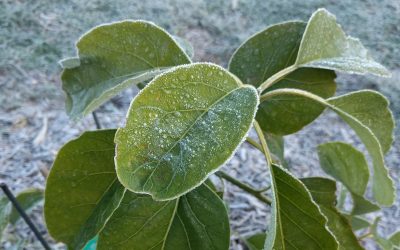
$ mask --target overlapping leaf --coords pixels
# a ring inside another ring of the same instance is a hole
[[[295,89],[280,89],[265,94],[261,96],[261,100],[265,100],[273,96],[300,96],[305,97],[333,110],[354,130],[366,147],[372,159],[374,172],[373,179],[373,183],[372,187],[375,200],[380,204],[388,206],[394,202],[395,196],[393,182],[388,174],[388,170],[385,165],[384,160],[384,150],[389,148],[392,140],[394,123],[393,118],[389,109],[387,99],[379,93],[374,91],[368,90],[353,92],[345,95],[332,98],[325,100],[308,92]]]
[[[300,46],[295,64],[296,66],[301,67],[321,68],[350,73],[362,74],[371,73],[380,76],[390,76],[390,73],[381,65],[373,60],[366,49],[359,40],[346,35],[339,24],[337,24],[335,16],[324,9],[318,9],[311,17],[307,24]]]
[[[107,221],[114,211],[119,205],[125,191],[124,187],[118,182],[114,167],[114,153],[115,147],[113,141],[116,130],[100,130],[93,132],[86,132],[76,139],[69,142],[60,150],[48,177],[45,193],[45,204],[44,209],[46,224],[49,231],[52,237],[67,244],[72,249],[80,249],[102,229]]]
[[[222,68],[211,64],[200,63],[175,68],[153,80],[133,101],[129,110],[126,125],[118,130],[115,141],[117,145],[116,156],[116,168],[119,179],[123,185],[133,192],[151,194],[155,200],[167,200],[176,198],[201,184],[210,174],[214,172],[230,157],[247,133],[252,123],[258,103],[257,93],[255,87],[241,85],[236,78]]]
[[[271,165],[272,188],[273,200],[270,226],[264,248],[267,249],[324,249],[329,250],[338,248],[338,244],[333,236],[329,231],[326,226],[327,221],[320,211],[317,205],[313,200],[306,187],[300,181],[285,170],[275,164]]]
[[[339,244],[339,248],[337,249],[343,250],[352,249],[354,250],[359,249],[363,249],[359,243],[356,237],[353,232],[350,224],[346,217],[345,217],[339,213],[335,206],[336,202],[336,184],[334,181],[324,178],[313,177],[315,178],[305,178],[300,180],[304,183],[311,194],[313,199],[319,206],[321,211],[327,219],[327,225],[330,231],[332,232]]]
[[[333,105],[333,109],[338,113],[341,118],[349,124],[357,134],[365,145],[372,159],[374,172],[372,186],[374,197],[379,204],[388,206],[392,204],[395,198],[393,182],[389,176],[384,161],[384,152],[388,150],[393,140],[393,135],[394,121],[388,106],[389,104],[386,98],[379,93],[374,91],[364,90],[337,97],[328,100],[329,104]]]
[[[66,109],[70,117],[79,118],[89,113],[106,101],[128,87],[149,80],[169,67],[189,63],[190,59],[167,32],[152,23],[143,21],[124,21],[98,26],[87,33],[77,42],[78,57],[68,59],[61,63],[64,68],[62,76],[63,88],[66,94]]]
[[[352,214],[361,214],[379,210],[378,206],[365,199],[364,196],[367,186],[369,178],[369,171],[367,162],[363,154],[352,146],[348,144],[340,142],[333,142],[327,143],[318,146],[318,152],[321,168],[328,174],[344,184],[351,194],[353,198],[353,209]]]
[[[218,250],[225,250],[229,248],[229,223],[226,209],[221,199],[209,188],[204,184],[175,200],[165,201],[155,201],[148,195],[126,192],[125,196],[120,206],[113,215],[100,235],[98,243],[98,249],[132,249],[139,250],[143,249],[184,250],[190,249],[195,250],[211,249]]]
[[[257,87],[276,73],[291,65],[295,62],[300,43],[306,24],[302,22],[286,22],[269,27],[263,31],[256,34],[241,45],[232,57],[229,66],[229,70],[239,77],[243,82],[253,85]],[[282,98],[276,97],[262,103],[257,114],[257,119],[264,131],[283,135],[296,132],[319,116],[324,108],[305,98],[297,97],[290,97]],[[299,88],[313,93],[325,98],[330,97],[335,93],[336,87],[334,80],[336,75],[331,70],[313,69],[299,69],[283,78],[265,91],[269,91],[279,88]]]

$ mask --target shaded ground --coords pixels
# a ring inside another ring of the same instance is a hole
[[[339,78],[339,92],[364,88],[378,89],[391,99],[396,121],[400,120],[400,57],[400,17],[400,1],[393,0],[357,1],[281,1],[243,0],[161,1],[134,1],[114,0],[111,4],[104,1],[88,0],[32,1],[2,0],[0,6],[0,180],[5,181],[16,192],[29,187],[44,187],[45,177],[57,151],[63,144],[87,129],[95,129],[90,116],[77,123],[71,123],[64,113],[64,98],[60,88],[58,60],[75,54],[74,43],[83,32],[95,25],[127,18],[151,20],[173,33],[186,38],[195,46],[195,61],[210,61],[226,66],[232,52],[246,37],[273,23],[294,19],[306,19],[316,8],[325,7],[338,16],[338,20],[349,34],[360,38],[376,59],[389,67],[394,73],[391,79],[348,76]],[[357,143],[356,138],[335,115],[327,113],[300,133],[286,137],[286,155],[299,177],[320,174],[315,146],[327,140],[344,140]],[[236,201],[231,204],[231,218],[235,219],[233,229],[242,235],[265,228],[265,208],[246,195],[229,186],[226,198]],[[240,177],[255,186],[265,184],[267,180],[263,159],[257,152],[244,145],[225,168],[235,175],[240,170]],[[104,125],[112,127],[122,124],[129,103],[135,91],[128,91],[101,107],[99,115]],[[16,228],[8,228],[3,247],[8,249],[10,245],[22,241],[30,242],[29,249],[41,249],[23,223],[19,223]],[[384,220],[381,230],[387,236],[400,224],[400,202],[398,197],[396,205],[383,211]],[[396,185],[400,188],[400,145],[397,141],[387,158],[391,174],[396,181]],[[40,206],[33,213],[36,222],[42,225],[41,210]],[[254,171],[242,171],[246,167]],[[232,247],[240,249],[239,244]]]

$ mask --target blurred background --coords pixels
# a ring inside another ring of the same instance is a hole
[[[75,42],[85,31],[99,24],[126,19],[145,19],[156,23],[175,35],[181,36],[191,42],[195,50],[194,61],[207,61],[226,66],[232,53],[247,37],[271,24],[288,20],[298,19],[306,21],[317,8],[324,7],[337,16],[338,21],[347,33],[360,39],[375,59],[392,71],[393,77],[385,79],[368,76],[338,76],[338,93],[367,88],[380,91],[390,99],[396,122],[400,124],[400,0],[291,0],[151,0],[117,0],[111,1],[89,0],[36,0],[0,0],[0,180],[6,183],[16,193],[29,187],[44,188],[45,180],[58,149],[66,142],[88,129],[96,129],[93,120],[89,117],[77,122],[70,121],[64,111],[64,98],[59,79],[61,70],[58,64],[59,59],[75,55]],[[317,121],[299,133],[285,138],[286,156],[295,173],[301,177],[321,174],[315,149],[318,144],[330,140],[343,140],[355,143],[360,149],[364,149],[354,134],[333,114],[325,112]],[[236,239],[241,235],[265,230],[267,209],[234,188],[229,187],[226,199],[231,200],[230,217],[236,221],[232,226]],[[250,170],[239,176],[253,186],[261,186],[268,182],[262,157],[244,144],[226,168],[234,176],[242,166],[251,165]],[[136,90],[131,89],[114,98],[98,110],[98,115],[104,127],[115,127],[123,123],[126,111]],[[1,240],[0,249],[42,249],[24,222],[20,221],[14,226],[8,226]],[[379,230],[382,235],[389,235],[400,227],[400,201],[397,197],[396,205],[379,212],[383,219]],[[387,157],[387,164],[398,188],[398,197],[400,196],[400,143],[396,142]],[[46,234],[42,216],[42,208],[40,204],[30,214],[42,232]],[[242,249],[235,239],[232,244],[232,249]],[[400,134],[398,127],[395,135]]]

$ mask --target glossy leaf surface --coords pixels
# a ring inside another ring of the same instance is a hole
[[[170,35],[166,31],[150,22],[140,21],[122,21],[96,27],[81,37],[77,44],[78,56],[61,62],[64,69],[62,76],[63,88],[66,94],[66,109],[70,117],[79,118],[89,113],[106,101],[128,87],[150,79],[160,73],[166,68],[191,62],[189,58]]]
[[[250,129],[258,103],[258,96],[255,87],[239,85],[236,78],[219,66],[203,63],[178,67],[154,79],[133,101],[129,110],[125,127],[118,130],[115,141],[117,145],[116,156],[116,168],[119,179],[123,185],[133,192],[151,194],[155,200],[168,200],[176,198],[198,186],[210,175],[229,159]]]
[[[43,200],[44,196],[43,190],[34,188],[30,189],[27,189],[19,193],[16,197],[16,198],[18,202],[25,211],[26,212],[32,208],[39,202]],[[13,208],[10,217],[10,223],[14,224],[16,222],[20,219],[20,216],[14,206]]]
[[[229,223],[226,209],[221,199],[209,188],[205,185],[202,185],[176,200],[164,201],[155,201],[148,195],[127,192],[120,206],[116,211],[100,235],[98,243],[98,249],[128,249],[143,250],[141,249],[185,250],[189,249],[196,250],[211,249],[220,250],[225,250],[229,248]]]
[[[273,202],[272,207],[270,228],[267,233],[267,237],[264,248],[267,249],[311,249],[338,249],[338,244],[334,237],[328,230],[326,226],[327,221],[320,211],[304,184],[288,172],[277,165],[271,165],[271,175]]]
[[[321,211],[328,221],[327,225],[330,231],[332,232],[339,244],[339,248],[337,248],[341,250],[352,249],[363,249],[359,243],[358,240],[354,234],[350,223],[345,216],[341,215],[336,208],[335,203],[336,205],[336,183],[330,179],[314,177],[312,178],[305,178],[300,180],[304,183],[311,194],[314,200],[319,206]]]
[[[281,70],[291,65],[295,62],[300,43],[306,24],[302,22],[287,22],[268,27],[268,28],[254,35],[242,44],[237,50],[232,57],[229,66],[229,70],[239,77],[244,83],[251,84],[256,87]],[[282,98],[276,97],[261,103],[257,115],[257,119],[264,131],[282,135],[288,134],[296,132],[319,116],[324,108],[305,98],[297,97],[290,97]],[[336,87],[334,80],[336,76],[334,72],[328,70],[310,69],[299,69],[281,79],[266,91],[270,91],[279,88],[297,88],[305,90],[321,96],[325,98],[330,97],[335,93]]]
[[[47,228],[54,239],[64,242],[72,249],[80,249],[102,229],[107,221],[119,204],[125,191],[122,185],[118,182],[114,167],[114,151],[115,149],[113,141],[116,130],[98,130],[100,131],[87,132],[83,133],[80,137],[67,143],[59,152],[47,180],[44,210]]]
[[[390,76],[390,73],[381,65],[373,60],[366,49],[359,40],[346,35],[339,24],[336,23],[336,17],[324,9],[318,9],[311,17],[308,23],[303,36],[295,65],[302,67],[321,68],[328,69],[350,73],[363,74],[369,73],[381,76]]]

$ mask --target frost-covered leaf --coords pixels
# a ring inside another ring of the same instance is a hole
[[[170,35],[166,31],[150,22],[140,21],[123,21],[99,26],[91,30],[79,39],[77,45],[78,55],[74,58],[70,58],[61,62],[64,69],[62,75],[63,89],[66,94],[66,109],[70,117],[79,118],[89,113],[106,101],[128,87],[148,80],[160,73],[166,68],[191,62],[189,58]]]
[[[339,250],[356,249],[363,249],[359,243],[357,239],[352,230],[350,223],[346,217],[340,214],[336,208],[336,183],[330,179],[315,177],[310,178],[305,178],[300,180],[304,183],[311,194],[313,199],[318,205],[321,211],[325,216],[328,220],[327,225],[329,229],[335,237],[339,244]]]
[[[5,229],[9,222],[9,218],[11,210],[11,204],[6,197],[0,197],[0,239],[1,241],[3,231]]]
[[[98,243],[98,249],[130,249],[141,250],[150,249],[154,250],[158,249],[169,250],[201,250],[205,249],[226,250],[229,248],[229,239],[230,235],[229,222],[226,209],[221,199],[210,189],[206,185],[202,185],[197,188],[175,200],[165,201],[155,201],[148,195],[126,192],[125,196],[120,206],[113,215],[100,235]]]
[[[87,132],[83,133],[80,137],[67,143],[59,152],[47,180],[45,195],[45,200],[44,211],[47,228],[54,239],[64,242],[72,249],[80,249],[102,229],[107,221],[119,204],[125,191],[122,185],[118,182],[114,166],[114,141],[115,130],[98,130],[100,131]]]
[[[258,103],[258,98],[256,89],[250,85],[242,86],[235,77],[219,66],[203,63],[178,67],[156,78],[134,99],[128,112],[126,126],[118,130],[115,141],[117,145],[116,156],[116,164],[117,174],[122,184],[133,192],[151,194],[155,200],[167,200],[176,198],[201,184],[207,177],[218,169],[222,164],[228,160],[250,129]]]
[[[300,43],[306,24],[302,22],[287,22],[268,27],[268,28],[254,35],[242,44],[236,51],[232,57],[229,66],[229,70],[239,77],[244,82],[257,87],[276,73],[291,65],[295,62]],[[320,115],[324,108],[305,98],[288,96],[290,97],[284,98],[275,97],[262,103],[257,113],[257,119],[264,131],[282,135],[289,134],[296,132],[314,120]],[[325,98],[330,97],[335,93],[336,87],[334,80],[336,76],[333,71],[320,69],[299,69],[281,79],[271,87],[266,90],[266,92],[279,88],[299,88],[313,93]]]
[[[16,198],[18,202],[25,211],[27,211],[34,207],[37,203],[43,200],[43,190],[35,188],[30,188],[32,189],[27,189],[19,193],[16,197]],[[20,217],[20,215],[14,207],[13,208],[10,217],[10,223],[15,224],[13,223],[17,222]]]
[[[194,49],[191,43],[187,40],[183,38],[176,36],[172,36],[177,43],[182,48],[189,58],[193,58],[194,54]]]
[[[327,221],[314,201],[304,184],[281,167],[273,164],[271,167],[271,175],[273,202],[272,206],[270,227],[267,233],[267,237],[264,248],[267,249],[319,249],[324,249],[329,250],[338,248],[338,244],[333,236],[328,230],[326,226]]]
[[[329,142],[318,146],[318,154],[321,168],[328,174],[344,184],[349,191],[358,195],[363,196],[366,190],[369,178],[369,171],[367,162],[363,153],[354,148],[353,146],[342,142]]]
[[[303,36],[295,65],[302,67],[321,68],[328,69],[350,73],[363,74],[369,73],[381,76],[390,76],[390,73],[381,65],[373,60],[366,49],[359,40],[346,35],[339,24],[337,24],[335,16],[324,9],[318,9],[311,17],[308,23]]]
[[[388,102],[386,98],[379,93],[374,91],[367,90],[354,92],[341,96],[332,98],[328,100],[329,104],[333,105],[333,109],[338,113],[341,118],[349,124],[360,138],[365,145],[373,161],[373,184],[372,186],[374,198],[379,204],[388,206],[392,204],[395,198],[393,182],[389,175],[384,162],[384,153],[389,149],[393,139],[393,133],[394,123],[392,115],[388,107]]]
[[[253,235],[245,239],[244,242],[248,248],[250,250],[263,250],[266,237],[266,234],[264,233],[260,233]]]

